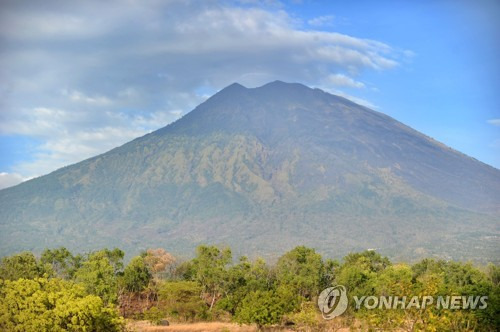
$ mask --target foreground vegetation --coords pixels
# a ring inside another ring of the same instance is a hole
[[[440,331],[494,331],[500,329],[500,267],[492,265],[479,269],[470,264],[425,259],[413,265],[393,263],[373,251],[350,254],[340,262],[324,259],[312,249],[300,246],[284,254],[271,266],[261,259],[251,261],[245,257],[234,260],[230,249],[211,246],[199,246],[192,260],[180,262],[163,249],[151,249],[133,258],[124,266],[124,252],[118,249],[110,250],[106,249],[76,256],[64,248],[45,250],[38,258],[29,251],[3,258],[0,264],[0,331],[124,331],[126,319],[145,319],[157,324],[163,320],[189,322],[218,320],[257,325],[258,327],[284,325],[296,330],[319,330],[334,326],[355,326],[360,329],[385,329]],[[328,322],[322,319],[316,303],[318,295],[322,290],[335,284],[346,286],[349,296],[387,295],[408,296],[437,296],[441,295],[488,296],[488,307],[481,310],[447,309],[432,307],[388,310],[359,308],[350,299],[347,311],[340,317]]]

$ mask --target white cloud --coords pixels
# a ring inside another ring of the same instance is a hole
[[[36,108],[29,110],[23,110],[16,116],[10,117],[8,121],[0,122],[0,132],[4,134],[20,134],[38,138],[44,143],[40,145],[32,161],[19,163],[13,166],[18,173],[33,177],[48,173],[56,169],[82,160],[104,152],[163,126],[179,117],[168,112],[155,112],[143,114],[131,114],[111,112],[87,112],[74,110],[70,111],[58,109],[42,108]]]
[[[108,106],[112,103],[110,99],[104,96],[96,96],[92,97],[88,96],[81,92],[77,91],[68,92],[65,90],[63,90],[63,95],[67,95],[71,101],[89,104],[95,106]]]
[[[25,179],[21,175],[16,173],[12,173],[0,172],[0,189],[2,189],[16,185],[24,181]]]
[[[350,100],[360,105],[376,110],[378,109],[378,106],[367,100],[363,98],[357,97],[338,90],[333,90],[332,93]]]
[[[343,74],[332,74],[327,77],[326,81],[331,84],[338,86],[342,86],[356,88],[364,88],[365,84],[361,82],[354,80],[354,79]]]
[[[500,119],[491,119],[486,121],[488,122],[488,123],[493,125],[496,126],[500,126]]]
[[[374,110],[378,110],[378,106],[367,100],[363,98],[352,95],[345,92],[336,88],[329,86],[321,85],[317,85],[319,86],[314,86],[326,92],[342,97],[350,100],[353,102],[358,104],[369,108]]]
[[[173,110],[168,113],[175,115],[173,116],[180,117],[182,115],[183,111],[181,110]]]
[[[45,174],[64,166],[86,159],[123,144],[139,136],[145,135],[148,131],[132,130],[126,128],[112,127],[106,127],[91,131],[81,131],[73,133],[63,133],[47,140],[39,149],[38,153],[34,156],[35,160],[28,162],[23,162],[15,165],[16,169],[23,174],[28,174],[35,176]]]
[[[14,1],[3,4],[0,13],[0,37],[2,41],[0,52],[0,135],[25,135],[42,141],[31,162],[14,165],[12,170],[24,176],[36,176],[105,151],[175,120],[206,99],[206,91],[216,91],[235,81],[252,88],[276,79],[330,87],[364,88],[361,78],[365,71],[394,69],[410,53],[398,51],[383,43],[338,33],[303,29],[302,24],[276,4],[261,6],[247,3],[242,7],[216,1],[191,2],[178,0],[106,1],[93,0],[67,3],[55,0],[41,2]],[[309,23],[328,23],[328,16]]]
[[[330,26],[333,24],[335,17],[332,15],[324,15],[326,16],[321,16],[308,20],[308,24],[315,27]]]

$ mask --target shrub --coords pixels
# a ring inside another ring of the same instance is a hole
[[[197,282],[189,281],[176,281],[174,282],[165,282],[161,283],[158,292],[159,300],[166,313],[170,316],[183,321],[192,321],[203,318],[207,318],[207,306],[200,296],[202,292],[202,287]]]
[[[0,323],[0,331],[89,331],[120,331],[123,326],[123,321],[114,308],[105,306],[99,297],[86,294],[83,287],[60,279],[53,279],[37,278],[32,280],[22,279],[15,281],[0,281]]]
[[[255,291],[248,294],[243,300],[236,313],[236,321],[240,323],[255,323],[259,326],[273,325],[281,322],[284,314],[289,313],[297,309],[301,301],[301,297],[297,296],[295,293],[284,287],[281,287],[276,290],[264,291]]]

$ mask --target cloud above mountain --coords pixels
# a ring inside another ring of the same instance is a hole
[[[22,135],[35,138],[41,142],[32,160],[18,163],[10,172],[20,173],[24,177],[40,175],[99,153],[172,122],[221,88],[236,81],[250,87],[260,85],[271,80],[298,81],[336,91],[342,88],[364,89],[366,85],[360,76],[367,71],[382,71],[397,67],[407,53],[381,42],[318,29],[333,20],[329,17],[318,18],[308,23],[294,17],[277,5],[266,6],[214,1],[81,1],[71,2],[50,0],[42,2],[5,1],[0,14],[0,66],[0,135]],[[309,28],[317,25],[318,30]]]

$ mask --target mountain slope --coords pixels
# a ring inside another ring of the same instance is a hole
[[[499,257],[500,171],[455,151],[388,117],[339,97],[298,84],[275,82],[250,90],[236,83],[222,90],[175,123],[104,154],[0,192],[0,253],[26,249],[39,249],[49,246],[63,245],[77,249],[116,245],[135,252],[146,247],[162,246],[180,254],[200,243],[212,242],[230,245],[240,252],[273,256],[300,243],[311,245],[332,256],[339,256],[353,250],[376,248],[391,256],[409,258],[432,254],[459,259],[493,260]]]

